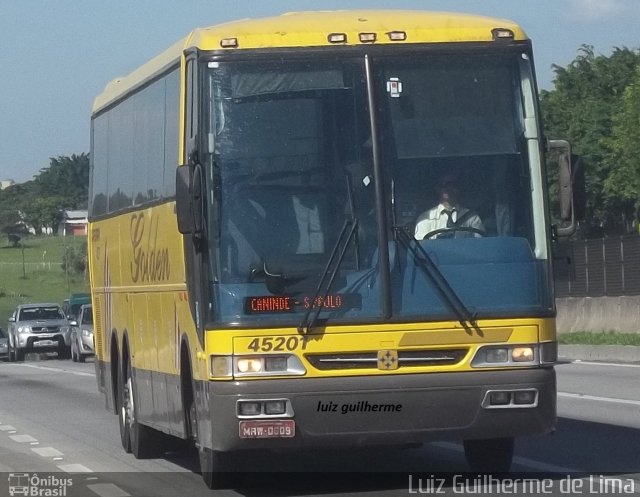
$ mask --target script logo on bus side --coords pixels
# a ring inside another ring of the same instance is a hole
[[[155,282],[168,280],[170,275],[170,269],[169,252],[168,248],[157,248],[158,222],[151,219],[149,225],[149,229],[145,236],[146,227],[144,213],[133,214],[131,221],[131,240],[133,251],[133,259],[131,265],[131,277],[133,282]]]

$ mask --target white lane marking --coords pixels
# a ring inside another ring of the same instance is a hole
[[[130,495],[119,487],[114,484],[108,483],[99,483],[95,484],[87,485],[87,489],[88,488],[101,497],[130,497]]]
[[[31,450],[39,455],[43,457],[54,457],[63,456],[64,454],[56,449],[52,447],[43,447],[39,448],[32,448]]]
[[[25,443],[29,442],[29,443],[33,442],[37,442],[37,439],[29,435],[23,434],[25,435],[13,435],[9,436],[9,438],[19,443]]]
[[[524,467],[537,471],[560,473],[564,473],[568,474],[573,473],[578,473],[578,470],[539,461],[523,457],[517,456],[513,458],[513,462],[518,465]],[[439,447],[443,449],[453,451],[464,455],[464,449],[461,445],[448,442],[435,442],[435,443],[428,444]]]
[[[596,396],[583,394],[570,393],[566,392],[557,392],[558,397],[563,397],[567,398],[585,400],[603,402],[617,404],[624,404],[629,405],[640,406],[640,400],[633,400],[613,398]]]
[[[640,368],[640,364],[617,363],[599,362],[595,362],[580,360],[571,360],[571,364],[581,365],[598,366],[618,367],[625,368]],[[562,364],[557,365],[562,367]]]
[[[573,474],[578,473],[578,470],[571,468],[566,467],[547,463],[524,457],[516,456],[513,458],[513,462],[518,465],[526,468],[544,472],[554,473]]]
[[[94,471],[81,464],[66,464],[56,466],[61,470],[68,473],[92,473]]]
[[[43,366],[32,364],[20,364],[16,366],[22,367],[26,367],[43,370],[47,371],[51,371],[61,373],[66,373],[75,375],[80,376],[95,376],[95,373],[89,373],[77,371],[69,370],[61,368],[55,368]]]
[[[13,431],[13,432],[17,431],[16,428],[10,425],[0,425],[0,431]]]

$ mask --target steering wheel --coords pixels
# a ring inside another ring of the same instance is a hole
[[[447,227],[439,228],[428,233],[423,237],[423,240],[431,239],[442,233],[454,233],[458,231],[468,232],[479,235],[482,237],[486,237],[487,233],[483,230],[474,227],[458,226],[451,227]]]

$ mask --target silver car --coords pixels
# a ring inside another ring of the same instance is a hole
[[[71,357],[74,362],[84,362],[86,357],[94,354],[93,327],[93,323],[92,308],[91,304],[86,304],[81,306],[76,319],[70,321],[71,330],[70,337]]]
[[[68,358],[70,354],[70,328],[69,323],[60,306],[55,303],[38,303],[34,304],[24,304],[18,305],[9,319],[8,328],[9,341],[8,353],[10,361],[23,361],[28,352],[42,353],[47,352],[57,352],[59,358]]]
[[[4,359],[8,358],[8,341],[7,334],[4,329],[0,327],[0,360],[4,360]]]

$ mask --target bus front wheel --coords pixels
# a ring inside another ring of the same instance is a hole
[[[487,473],[491,472],[500,473],[505,473],[509,471],[512,463],[514,450],[514,438],[509,438],[486,439],[474,440],[465,440],[463,444],[467,462],[471,470],[475,472]]]

